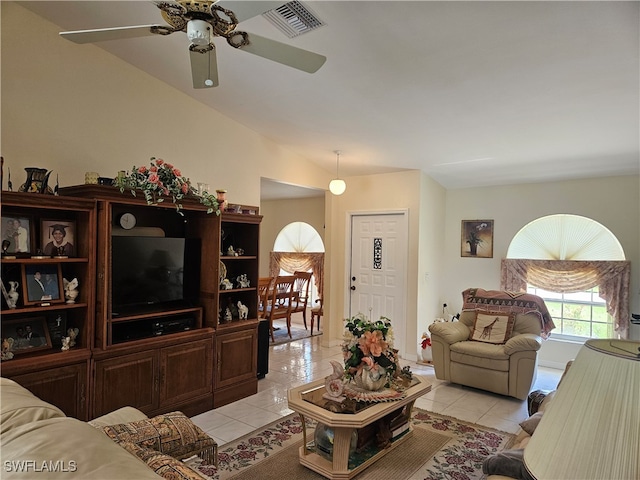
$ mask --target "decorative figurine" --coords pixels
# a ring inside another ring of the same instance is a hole
[[[62,345],[61,350],[63,351],[67,351],[71,348],[70,347],[71,338],[67,336],[62,338]]]
[[[221,285],[224,290],[229,290],[233,289],[233,284],[229,280],[225,278],[222,283]]]
[[[18,291],[19,283],[16,281],[9,281],[10,288],[7,294],[6,300],[7,304],[10,309],[15,309],[18,301],[19,295]]]
[[[249,288],[250,286],[250,282],[248,279],[246,274],[242,274],[236,278],[236,281],[238,285],[238,288]]]
[[[231,322],[233,317],[232,318],[232,313],[230,309],[231,308],[226,308],[224,316],[224,321],[227,322]]]
[[[64,291],[64,295],[66,299],[66,304],[74,304],[77,297],[79,293],[77,289],[79,283],[76,277],[73,280],[69,281],[63,277]]]
[[[238,256],[238,253],[234,250],[233,246],[229,246],[227,250],[227,256]]]
[[[6,338],[2,340],[1,352],[0,355],[0,360],[9,360],[13,358],[14,356],[13,352],[11,351],[13,346],[14,340],[13,338]]]
[[[3,240],[1,245],[2,251],[2,258],[7,259],[15,259],[16,257],[15,255],[11,255],[7,252],[11,244],[11,241],[7,239],[4,240]]]
[[[239,319],[247,319],[248,317],[248,310],[249,310],[247,306],[241,303],[241,301],[238,301],[237,304],[239,316]]]
[[[68,333],[69,343],[69,347],[73,347],[76,343],[76,339],[79,334],[79,329],[77,328],[69,328],[67,332]]]

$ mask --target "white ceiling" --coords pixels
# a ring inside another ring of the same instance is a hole
[[[220,87],[196,91],[192,88],[186,36],[181,31],[172,35],[104,42],[97,45],[265,136],[331,171],[335,171],[335,150],[341,150],[340,176],[361,175],[421,168],[448,189],[640,173],[640,53],[640,3],[610,1],[560,2],[320,1],[303,1],[328,25],[291,40],[260,15],[241,23],[238,28],[325,55],[328,61],[316,74],[309,74],[230,48],[222,38],[217,44]],[[22,5],[67,30],[164,23],[154,3],[143,1],[26,2]],[[225,7],[233,9],[233,1],[225,1]]]

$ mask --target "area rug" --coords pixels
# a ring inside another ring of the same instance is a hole
[[[269,343],[272,346],[284,344],[312,336],[310,330],[294,325],[291,326],[292,339],[289,337],[287,332],[286,321],[274,321],[274,327],[278,328],[274,332],[274,341]],[[314,330],[313,336],[323,335],[321,331]]]
[[[479,480],[484,478],[481,468],[485,458],[511,446],[515,435],[415,408],[412,415],[413,436],[355,477],[359,480],[393,479],[428,480],[452,479],[459,480]],[[214,480],[322,480],[322,476],[300,465],[297,459],[299,447],[302,441],[302,426],[296,413],[220,448],[218,469],[209,465],[193,465],[205,477]],[[314,437],[311,428],[307,436],[308,441]]]

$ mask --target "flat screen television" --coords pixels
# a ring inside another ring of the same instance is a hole
[[[158,310],[171,306],[177,308],[195,306],[199,288],[200,242],[196,239],[143,236],[112,236],[111,290],[112,296],[112,315],[116,316]]]

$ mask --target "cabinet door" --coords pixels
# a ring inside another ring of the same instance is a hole
[[[67,416],[77,418],[81,420],[88,420],[87,415],[88,411],[87,404],[87,362],[53,369],[43,370],[38,372],[13,376],[11,378],[30,391],[39,398],[60,408]]]
[[[189,400],[195,397],[212,393],[213,371],[212,363],[213,359],[213,339],[206,339],[164,348],[160,350],[160,407]]]
[[[228,333],[218,333],[216,339],[217,362],[216,369],[216,388],[220,388],[250,379],[255,379],[257,374],[257,332],[255,326],[250,329]]]
[[[155,410],[158,406],[158,358],[156,349],[149,351],[102,360],[95,361],[95,394],[94,417],[103,415],[124,406],[132,406],[146,413]]]

